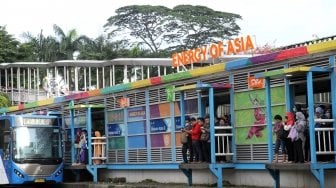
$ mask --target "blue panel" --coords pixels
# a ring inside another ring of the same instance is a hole
[[[141,134],[142,134],[146,133],[145,122],[146,121],[139,121],[135,122],[129,122],[127,126],[128,126],[128,135]]]
[[[225,69],[227,71],[237,69],[245,67],[250,64],[251,64],[251,63],[248,58],[244,59],[240,59],[228,62],[227,64],[226,62]]]
[[[128,139],[128,145],[129,149],[140,148],[146,148],[146,136],[144,135],[140,135],[142,136],[129,136]]]

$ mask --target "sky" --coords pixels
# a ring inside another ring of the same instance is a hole
[[[95,38],[104,33],[103,25],[107,23],[107,19],[115,14],[115,10],[121,7],[131,5],[161,5],[170,8],[182,4],[206,6],[214,10],[218,11],[235,13],[241,15],[242,19],[237,22],[241,29],[240,36],[250,35],[254,37],[257,46],[268,44],[278,47],[329,36],[336,35],[336,25],[334,20],[336,17],[336,0],[237,0],[175,0],[94,0],[20,0],[1,0],[0,23],[1,26],[6,26],[7,31],[16,38],[22,41],[22,33],[29,32],[36,36],[42,31],[44,35],[54,35],[53,26],[55,24],[61,27],[65,33],[73,28],[81,35],[86,35],[92,38]]]

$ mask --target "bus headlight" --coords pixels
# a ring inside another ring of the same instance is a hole
[[[18,171],[19,170],[14,169],[14,173],[21,178],[24,178],[24,175]]]
[[[63,170],[61,168],[55,175],[56,177],[62,174]]]

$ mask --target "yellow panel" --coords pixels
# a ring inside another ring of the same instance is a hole
[[[336,49],[336,40],[331,40],[333,41],[329,41],[315,44],[309,45],[308,44],[307,48],[309,54],[323,52],[327,51],[334,50]]]
[[[8,111],[10,112],[11,111],[15,111],[19,110],[19,106],[10,106],[12,107],[8,107]]]
[[[141,80],[131,83],[131,87],[132,89],[135,88],[140,88],[148,86],[152,85],[151,84],[151,83],[149,79],[144,79],[146,80]]]
[[[37,105],[40,106],[48,105],[49,104],[53,104],[54,103],[54,99],[52,98],[47,99],[38,101],[37,100]]]
[[[180,91],[188,90],[192,89],[196,89],[196,84],[193,84],[189,85],[178,87],[174,89],[175,92]]]
[[[213,65],[205,67],[199,68],[192,70],[189,71],[192,77],[196,77],[206,75],[215,73],[220,72],[225,70],[225,63],[221,63],[219,64]]]

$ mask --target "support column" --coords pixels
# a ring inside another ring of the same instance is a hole
[[[336,67],[335,56],[333,55],[329,57],[329,64],[332,69],[330,73],[331,92],[331,99],[332,109],[336,109],[336,85],[335,87],[336,79]],[[334,151],[336,151],[336,131],[334,131],[333,132],[333,137],[334,139],[332,140],[334,144],[333,152]],[[336,119],[336,110],[332,110],[331,118],[334,119]],[[333,128],[336,130],[336,123],[334,120],[333,124]],[[336,154],[334,159],[335,161],[336,159]]]
[[[210,139],[211,143],[210,145],[211,163],[215,163],[216,162],[215,149],[215,138],[214,119],[214,90],[211,86],[208,90],[209,106],[210,124]]]
[[[271,91],[270,82],[270,78],[265,78],[265,88],[266,96],[265,94],[266,106],[266,116],[267,128],[268,152],[268,158],[269,162],[272,162],[273,158],[273,144],[272,137],[273,139],[272,128],[272,117],[271,100]]]
[[[313,86],[313,76],[312,72],[308,72],[307,75],[307,89],[308,107],[308,114],[312,114],[309,117],[309,135],[315,135],[315,130],[314,109],[314,105]],[[316,153],[316,143],[315,136],[310,136],[310,147],[311,163],[313,163],[313,164],[317,162]]]

